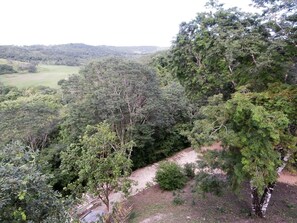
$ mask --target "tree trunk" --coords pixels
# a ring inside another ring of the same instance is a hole
[[[259,217],[264,218],[266,213],[269,202],[275,185],[275,183],[271,183],[273,184],[269,184],[265,189],[261,197],[261,199],[259,199],[258,189],[255,187],[251,186],[252,207],[252,210],[255,215]]]
[[[276,183],[275,182],[271,183],[268,184],[265,188],[263,193],[261,197],[261,199],[259,199],[258,188],[253,186],[252,183],[253,182],[250,182],[251,190],[252,206],[252,210],[255,215],[260,217],[263,218],[264,218],[268,207],[273,190]],[[287,153],[287,155],[282,159],[283,163],[277,170],[277,174],[280,175],[280,174],[285,167],[291,155],[291,153]]]
[[[268,187],[266,187],[263,194],[260,202],[261,206],[262,217],[266,217],[265,216],[267,209],[272,193],[274,189],[275,183],[271,183],[273,184],[269,184]]]
[[[255,215],[261,217],[263,217],[261,209],[261,205],[258,193],[258,189],[255,187],[251,185],[251,190],[252,206],[252,210]]]

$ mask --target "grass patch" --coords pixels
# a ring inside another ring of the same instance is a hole
[[[37,73],[22,73],[8,74],[0,75],[0,82],[1,82],[7,85],[15,86],[21,88],[23,88],[33,86],[37,86],[41,85],[56,88],[58,87],[57,82],[62,79],[66,78],[71,74],[77,74],[79,70],[79,66],[75,66],[53,65],[38,65],[37,69]]]
[[[174,205],[181,205],[185,203],[185,201],[181,196],[179,193],[173,198],[173,201],[172,201]]]

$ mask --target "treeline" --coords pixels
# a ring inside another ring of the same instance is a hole
[[[0,74],[8,74],[15,73],[18,71],[14,70],[13,66],[12,66],[5,64],[0,64]]]
[[[30,72],[28,73],[33,73],[37,72],[37,68],[36,66],[37,64],[33,62],[24,62],[7,60],[7,61],[0,64],[0,75],[3,74],[21,73]]]
[[[136,56],[153,53],[163,49],[163,48],[151,46],[120,47],[110,46],[94,46],[83,44],[63,44],[61,45],[51,45],[47,46],[43,45],[21,46],[6,45],[0,46],[0,58],[19,61],[35,63],[41,63],[59,65],[63,65],[76,66],[84,64],[88,61],[93,59],[97,59],[102,57],[113,56],[127,56],[131,57]]]

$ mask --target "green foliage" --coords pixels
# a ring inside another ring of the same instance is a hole
[[[151,66],[155,68],[156,72],[160,82],[160,86],[162,87],[169,86],[167,85],[174,83],[172,82],[179,83],[176,79],[177,78],[173,76],[170,69],[170,62],[169,55],[168,51],[162,51],[164,52],[159,52],[159,53],[152,56],[150,64],[151,64]]]
[[[23,97],[10,97],[13,99],[0,102],[0,117],[1,121],[0,128],[1,133],[0,138],[0,143],[4,144],[14,140],[20,140],[28,145],[33,149],[41,149],[45,147],[51,134],[56,130],[59,119],[59,114],[61,106],[56,95],[52,94],[50,95],[36,92],[35,90],[28,89],[23,95]],[[6,97],[13,91],[9,91],[5,96]]]
[[[223,189],[226,185],[226,183],[217,175],[208,173],[203,171],[198,173],[195,179],[196,181],[196,185],[195,183],[196,188],[196,192],[204,194],[203,195],[204,197],[205,193],[212,193],[218,196],[222,195],[223,191]]]
[[[27,73],[25,72],[33,73],[37,72],[37,70],[36,63],[32,63],[24,62],[13,60],[0,59],[0,74],[4,74],[19,73]]]
[[[68,185],[69,189],[73,190],[74,193],[80,194],[86,192],[90,192],[93,194],[98,196],[107,207],[109,210],[109,195],[114,191],[121,191],[127,194],[130,187],[130,182],[127,177],[130,173],[132,161],[129,158],[131,143],[121,144],[116,135],[111,129],[110,125],[104,122],[94,126],[87,126],[85,132],[80,141],[80,144],[75,146],[69,147],[66,151],[62,153],[62,164],[61,168],[66,172],[70,170],[74,170],[78,172],[78,179]]]
[[[177,193],[174,197],[172,203],[177,206],[180,205],[184,204],[185,202],[186,201],[182,198],[180,193]]]
[[[213,142],[219,139],[223,141],[223,145],[228,145],[229,149],[225,152],[231,154],[224,157],[225,161],[233,164],[229,166],[227,163],[224,167],[226,171],[234,177],[233,182],[238,185],[238,180],[251,179],[257,187],[262,188],[267,184],[276,180],[276,170],[281,161],[280,159],[285,153],[296,151],[296,142],[297,138],[288,130],[289,123],[295,120],[292,115],[296,113],[296,102],[295,98],[296,92],[289,87],[279,87],[273,86],[271,91],[263,93],[237,93],[226,103],[215,106],[211,105],[202,108],[201,111],[205,119],[196,121],[190,136],[193,145],[199,146],[205,142]],[[217,112],[208,112],[211,110]]]
[[[190,179],[194,178],[195,176],[196,165],[193,163],[187,163],[185,164],[183,169],[184,169],[185,176],[186,176]]]
[[[182,149],[189,146],[187,138],[180,133],[184,130],[184,123],[190,123],[191,107],[189,100],[185,97],[185,93],[184,89],[173,76],[170,72],[168,65],[169,60],[168,60],[166,52],[162,52],[154,55],[151,59],[152,61],[147,63],[155,69],[162,95],[161,96],[161,106],[162,111],[160,115],[162,122],[156,123],[152,122],[153,126],[146,126],[142,125],[136,127],[136,131],[134,137],[137,146],[132,153],[133,167],[138,168],[158,161],[165,158]]]
[[[208,153],[204,165],[213,165],[222,169],[226,172],[234,188],[238,187],[243,180],[249,180],[255,190],[254,203],[265,200],[267,193],[261,198],[255,198],[276,181],[278,168],[287,161],[283,159],[295,153],[297,140],[296,127],[297,108],[296,73],[296,5],[294,1],[268,0],[253,0],[256,4],[264,9],[263,14],[242,13],[235,8],[225,9],[215,1],[209,1],[210,12],[204,13],[198,13],[196,18],[188,23],[182,23],[179,32],[171,50],[170,58],[172,70],[184,87],[189,96],[200,105],[197,118],[192,129],[186,132],[193,146],[200,148],[218,141],[222,142],[223,151]],[[261,202],[262,210],[257,213],[262,216],[266,209]],[[212,185],[206,185],[205,190]]]
[[[291,43],[281,42],[276,37],[272,35],[268,28],[263,22],[259,15],[255,15],[241,12],[236,9],[224,9],[219,6],[206,13],[198,13],[196,18],[192,21],[188,23],[182,23],[178,34],[171,51],[171,66],[173,71],[187,91],[193,98],[197,98],[205,100],[209,96],[222,93],[225,99],[230,98],[230,94],[234,93],[236,88],[243,85],[249,85],[250,89],[259,91],[267,88],[268,84],[273,82],[286,80],[286,71],[292,64],[292,49],[287,50]]]
[[[183,172],[182,168],[177,164],[170,162],[164,162],[162,163],[161,163],[156,173],[156,181],[162,189],[167,190],[171,190],[180,189],[184,187],[186,182],[186,177]]]
[[[16,73],[18,72],[14,70],[12,66],[5,64],[0,64],[0,75],[3,74],[7,74]]]
[[[189,146],[187,138],[181,135],[178,130],[176,126],[170,129],[170,127],[157,128],[153,128],[144,126],[138,127],[134,138],[136,145],[133,149],[131,158],[133,161],[133,169],[135,169],[146,166],[147,164],[151,164],[158,161],[163,159]]]
[[[183,89],[179,84],[173,84],[160,89],[155,73],[148,67],[138,63],[121,59],[110,58],[104,60],[90,63],[82,69],[80,76],[74,75],[67,80],[60,82],[63,93],[64,102],[67,104],[67,116],[62,126],[62,130],[61,134],[64,142],[68,143],[78,141],[78,136],[81,135],[87,125],[95,125],[105,120],[110,123],[118,138],[123,144],[132,140],[135,142],[132,155],[132,159],[134,164],[134,168],[140,167],[158,160],[165,157],[179,149],[184,147],[186,143],[186,138],[181,136],[178,129],[174,126],[179,122],[183,121],[188,117],[186,102]]]
[[[67,145],[52,142],[49,146],[48,146],[39,152],[39,153],[36,159],[36,160],[39,166],[40,164],[41,169],[44,174],[52,176],[48,181],[48,183],[52,186],[54,190],[59,191],[63,196],[70,195],[71,191],[66,189],[68,188],[67,187],[68,183],[73,181],[77,175],[77,172],[73,172],[72,170],[69,172],[62,172],[60,168],[61,164],[61,152],[66,150],[67,149]]]
[[[293,153],[293,156],[290,163],[289,163],[287,168],[289,172],[290,172],[294,173],[292,174],[297,173],[297,151],[294,155]]]
[[[0,103],[7,100],[14,100],[18,97],[22,95],[22,92],[15,87],[7,86],[0,82]]]
[[[140,64],[119,59],[110,58],[105,60],[90,63],[82,70],[80,76],[74,75],[67,80],[60,84],[63,91],[63,96],[69,108],[69,116],[63,126],[68,135],[74,139],[84,131],[85,126],[89,124],[95,124],[107,120],[111,123],[112,127],[122,142],[131,141],[131,131],[138,123],[149,123],[153,120],[160,121],[159,116],[161,114],[158,109],[160,94],[154,73],[146,67]]]
[[[22,71],[20,72],[36,73],[37,71],[37,69],[36,64],[32,63],[22,63],[18,66],[18,70]]]
[[[53,191],[51,187],[47,185],[47,181],[48,177],[40,172],[35,162],[36,154],[31,150],[17,143],[13,143],[1,148],[0,153],[0,221],[4,223],[7,222],[52,222],[50,223],[59,222],[69,222],[69,216],[68,216],[63,203],[58,194]]]

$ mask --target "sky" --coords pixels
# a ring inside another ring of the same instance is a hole
[[[145,45],[166,47],[170,46],[179,29],[180,22],[188,22],[195,18],[197,12],[205,11],[205,4],[206,0],[1,0],[0,5],[1,10],[0,15],[1,26],[0,41],[0,45],[29,45],[40,44],[49,45],[71,43],[83,43],[93,45],[136,46]],[[222,0],[228,7],[237,6],[246,10],[251,0]]]

